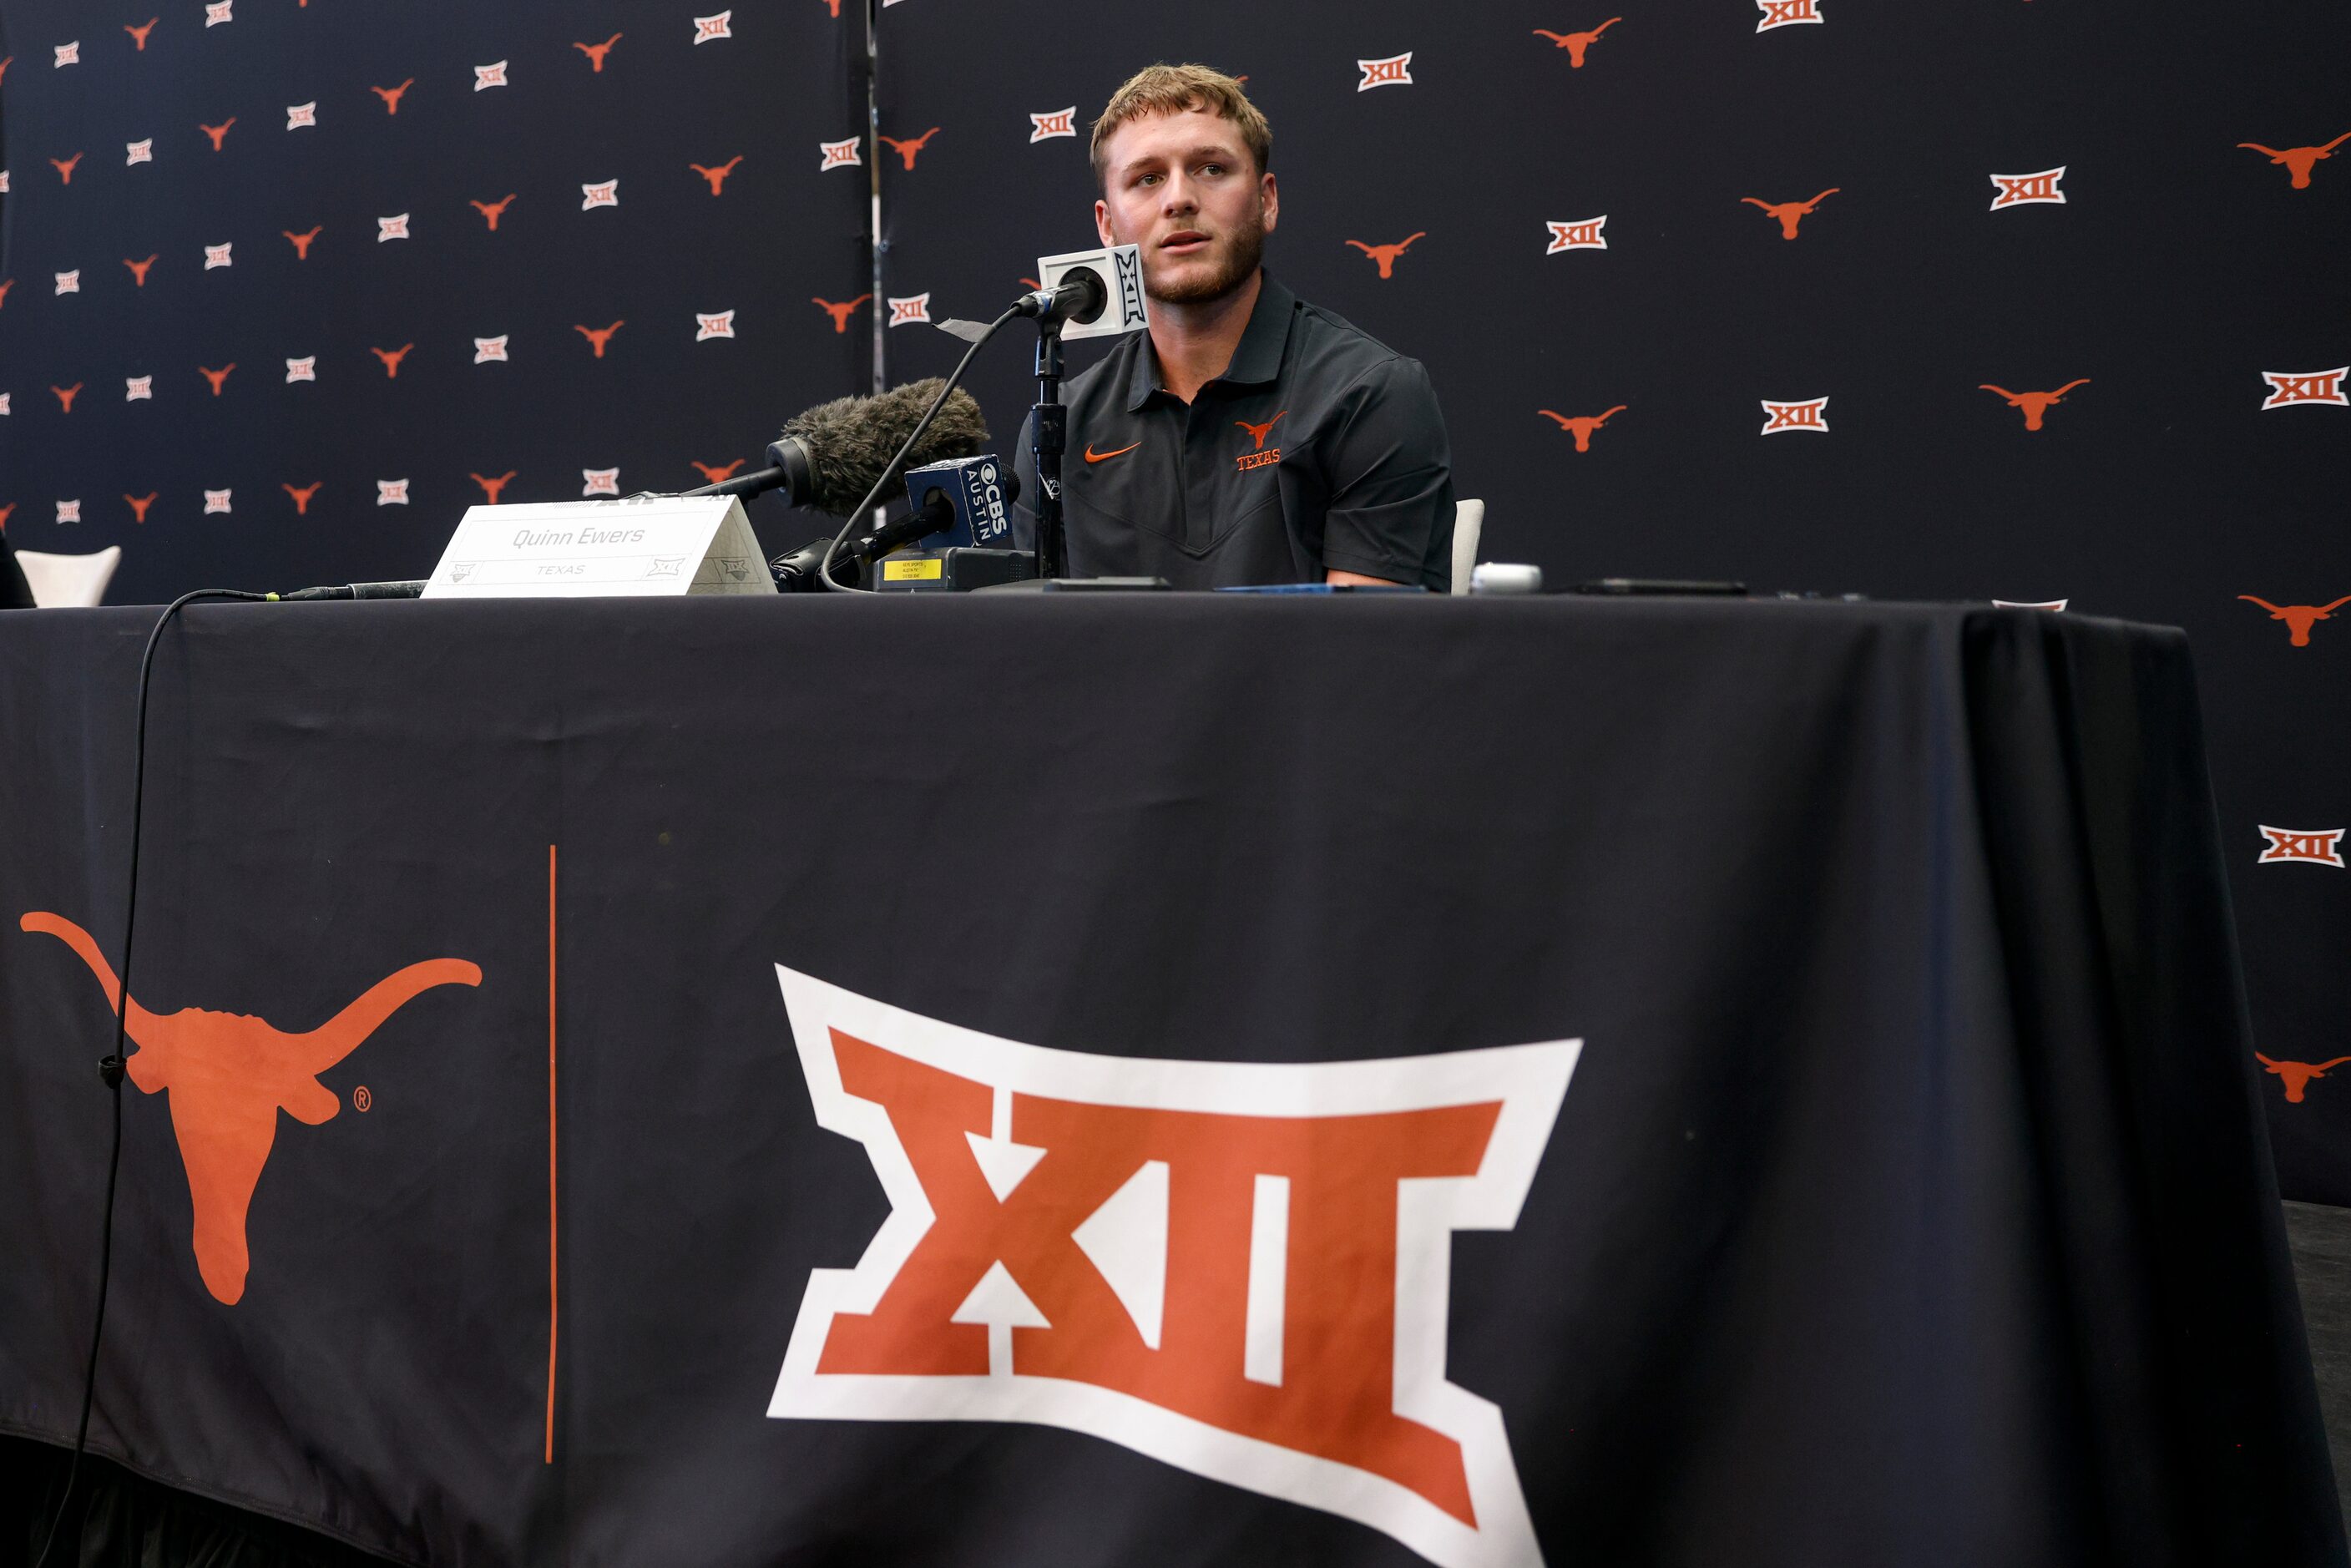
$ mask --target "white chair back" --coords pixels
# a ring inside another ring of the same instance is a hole
[[[1486,507],[1482,500],[1469,499],[1458,501],[1452,549],[1450,593],[1462,596],[1468,592],[1471,574],[1476,559]]]
[[[58,554],[20,549],[14,553],[32,592],[37,608],[99,606],[123,552],[119,545],[89,554]]]

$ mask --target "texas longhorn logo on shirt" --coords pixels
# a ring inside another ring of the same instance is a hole
[[[89,934],[65,916],[36,910],[19,918],[23,931],[55,936],[78,956],[95,976],[110,1008],[125,1008],[126,1033],[137,1049],[125,1060],[129,1079],[143,1093],[165,1092],[193,1201],[193,1246],[202,1281],[214,1298],[232,1306],[244,1295],[249,1269],[246,1215],[276,1136],[279,1110],[311,1126],[331,1120],[341,1109],[338,1095],[316,1081],[372,1035],[393,1013],[423,990],[445,984],[478,985],[482,972],[471,962],[443,957],[409,965],[373,985],[327,1022],[307,1031],[287,1032],[256,1017],[191,1008],[161,1016],[121,996],[120,981]]]
[[[812,1269],[768,1414],[792,1419],[1015,1421],[1084,1432],[1215,1480],[1360,1521],[1447,1568],[1541,1561],[1499,1406],[1447,1380],[1451,1232],[1513,1228],[1582,1049],[1577,1040],[1376,1061],[1289,1063],[1145,1060],[1053,1050],[1002,1040],[886,1005],[778,966],[778,977],[819,1124],[862,1144],[893,1208],[853,1270]]]

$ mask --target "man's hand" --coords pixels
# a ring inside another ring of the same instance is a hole
[[[1329,585],[1399,586],[1391,580],[1356,572],[1332,569],[1326,571],[1325,582]]]

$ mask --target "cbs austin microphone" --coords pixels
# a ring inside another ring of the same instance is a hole
[[[876,590],[900,591],[956,591],[1034,578],[1034,555],[1011,548],[1010,506],[1019,494],[1019,477],[993,453],[929,464],[905,475],[909,510],[862,537],[847,541],[834,558],[837,575],[845,560],[866,568]],[[816,579],[828,541],[819,541],[769,563],[780,591],[800,591],[821,588]],[[932,548],[917,551],[904,548],[926,539],[936,539]]]

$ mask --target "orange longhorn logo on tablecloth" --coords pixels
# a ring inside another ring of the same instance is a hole
[[[723,194],[723,185],[727,176],[741,161],[743,155],[737,154],[725,163],[715,168],[690,162],[688,167],[700,175],[708,183],[712,195],[716,196]]]
[[[414,84],[413,77],[393,88],[371,87],[371,90],[383,100],[388,114],[397,115],[402,96]]]
[[[123,263],[133,274],[135,286],[142,287],[147,277],[148,271],[158,258],[158,255],[152,255],[142,261],[135,261],[125,258]]]
[[[586,55],[591,65],[591,70],[600,75],[604,68],[606,57],[623,35],[617,32],[601,44],[594,45],[575,41],[572,46]]]
[[[500,218],[508,205],[516,199],[516,193],[509,193],[505,199],[490,204],[480,201],[472,201],[468,204],[477,209],[485,217],[490,231],[496,231]]]
[[[53,159],[48,160],[58,172],[63,183],[69,185],[74,170],[83,157],[83,153],[78,152],[69,158],[63,160]]]
[[[68,388],[62,388],[53,385],[49,389],[59,400],[62,412],[70,414],[73,401],[82,389],[83,383],[78,382]]]
[[[1773,204],[1751,197],[1740,198],[1743,203],[1756,206],[1779,222],[1784,240],[1792,241],[1798,238],[1798,226],[1802,217],[1810,214],[1827,195],[1838,193],[1842,188],[1833,187],[1823,190],[1807,202]]]
[[[2284,1098],[2287,1103],[2299,1103],[2304,1101],[2306,1088],[2309,1082],[2325,1077],[2328,1070],[2351,1061],[2351,1056],[2334,1059],[2323,1063],[2274,1061],[2257,1051],[2256,1056],[2269,1073],[2281,1077],[2284,1089]]]
[[[1374,246],[1353,239],[1344,242],[1349,246],[1361,250],[1376,264],[1380,279],[1391,278],[1393,264],[1416,241],[1426,235],[1426,231],[1419,231],[1398,243]]]
[[[864,293],[849,301],[835,304],[818,296],[812,301],[831,317],[837,333],[846,333],[852,318],[857,308],[872,298],[871,293]]]
[[[280,1109],[308,1125],[322,1124],[340,1113],[340,1097],[318,1082],[420,992],[444,984],[479,985],[482,972],[471,962],[443,957],[409,965],[372,986],[327,1023],[306,1032],[281,1031],[260,1018],[191,1008],[159,1016],[120,994],[119,979],[89,935],[68,918],[33,911],[19,919],[23,931],[52,935],[70,946],[98,979],[110,1008],[122,1008],[126,1032],[137,1048],[124,1062],[128,1077],[143,1093],[165,1092],[192,1197],[193,1250],[205,1288],[216,1300],[233,1306],[245,1293],[249,1264],[246,1220],[252,1198],[274,1143]]]
[[[235,122],[235,117],[232,116],[219,126],[214,126],[200,123],[199,129],[209,137],[215,152],[222,151],[227,131]]]
[[[234,361],[217,371],[199,366],[199,371],[210,382],[213,393],[216,397],[222,395],[225,381],[236,366]]]
[[[691,465],[704,476],[706,482],[712,484],[721,483],[731,477],[742,466],[745,460],[739,458],[722,466],[715,466],[702,463],[697,460],[689,460]]]
[[[1552,419],[1573,436],[1577,453],[1589,452],[1591,436],[1616,413],[1624,411],[1627,405],[1615,405],[1599,416],[1565,416],[1547,409],[1538,410],[1539,413]]]
[[[2323,606],[2304,605],[2278,606],[2262,598],[2247,594],[2239,594],[2238,599],[2254,603],[2270,612],[2271,618],[2286,623],[2290,632],[2290,644],[2295,647],[2310,646],[2312,628],[2316,622],[2331,620],[2333,612],[2351,601],[2351,594]]]
[[[601,329],[592,329],[581,325],[575,324],[574,329],[583,335],[590,342],[594,356],[600,359],[604,357],[607,345],[613,335],[624,324],[624,320],[617,319],[609,326]]]
[[[1980,384],[1979,390],[1990,391],[2004,399],[2010,406],[2022,410],[2025,428],[2029,432],[2042,430],[2046,409],[2061,402],[2064,395],[2078,386],[2089,384],[2089,378],[2079,378],[2053,392],[2011,392],[2001,387],[1988,383]]]
[[[134,497],[125,493],[123,499],[133,508],[135,523],[141,524],[145,522],[149,508],[158,497],[160,492],[152,492],[144,497]]]
[[[793,1420],[1016,1421],[1081,1432],[1209,1479],[1369,1524],[1445,1568],[1498,1568],[1541,1561],[1500,1408],[1447,1380],[1447,1324],[1458,1283],[1447,1266],[1454,1231],[1514,1228],[1582,1049],[1575,1040],[1337,1063],[1147,1061],[1027,1046],[893,1008],[778,967],[786,1009],[819,1125],[862,1144],[893,1208],[853,1269],[814,1269],[796,1312],[768,1415]]]
[[[288,483],[282,483],[281,486],[295,501],[298,515],[307,515],[307,508],[311,499],[322,486],[323,481],[315,481],[307,487],[298,488]]]
[[[396,378],[402,361],[413,347],[413,342],[392,350],[371,347],[370,351],[381,360],[386,370],[388,379]]]
[[[1620,16],[1609,18],[1589,31],[1562,34],[1541,28],[1533,29],[1533,34],[1551,39],[1555,47],[1569,50],[1571,68],[1580,68],[1585,64],[1585,50],[1609,28],[1624,19]]]
[[[468,476],[485,490],[487,505],[498,505],[501,491],[516,476],[516,471],[509,470],[504,475],[492,478],[474,473]]]
[[[911,172],[914,170],[916,157],[929,141],[939,132],[940,127],[935,126],[920,136],[906,141],[884,135],[877,139],[890,146],[901,156],[905,171]]]
[[[2256,151],[2267,156],[2273,164],[2288,168],[2291,177],[2291,187],[2297,190],[2310,188],[2314,162],[2332,157],[2335,149],[2351,138],[2351,131],[2321,146],[2307,146],[2279,150],[2251,142],[2239,143],[2237,147]]]

